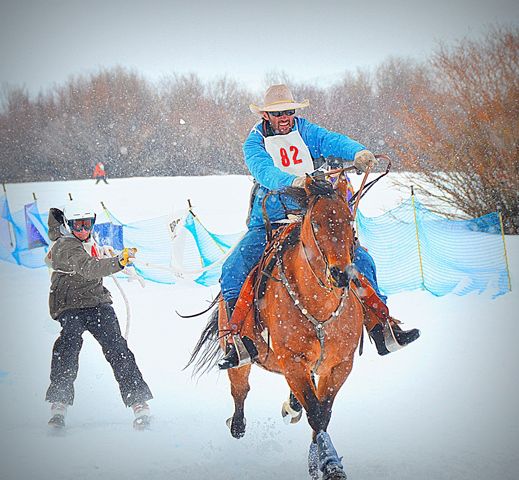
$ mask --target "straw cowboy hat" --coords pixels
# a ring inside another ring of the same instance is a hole
[[[301,102],[296,102],[289,88],[284,83],[270,86],[265,94],[264,101],[264,105],[259,105],[251,104],[249,107],[252,112],[260,114],[266,112],[280,111],[304,108],[309,106],[309,100],[306,99]]]

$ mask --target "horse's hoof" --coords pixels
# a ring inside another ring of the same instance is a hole
[[[347,477],[343,469],[340,466],[333,464],[325,467],[323,473],[322,480],[345,480],[348,478]]]
[[[292,408],[288,399],[283,403],[281,413],[285,424],[293,424],[298,423],[302,416],[302,409],[298,411]]]
[[[226,424],[229,429],[232,436],[237,439],[241,438],[244,436],[245,432],[246,421],[244,417],[242,421],[236,421],[235,422],[234,417],[231,417],[226,420]]]
[[[311,480],[320,480],[321,477],[319,467],[318,448],[316,443],[312,442],[309,449],[308,462],[308,472]]]

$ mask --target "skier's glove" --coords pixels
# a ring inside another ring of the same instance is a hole
[[[135,259],[135,255],[137,251],[137,248],[124,248],[120,254],[119,253],[118,259],[121,266],[124,267],[131,265],[134,259]]]
[[[103,258],[107,258],[114,257],[118,256],[113,247],[109,245],[105,245],[103,246],[99,246],[100,253],[101,253],[100,257]]]
[[[355,154],[354,160],[353,164],[356,169],[361,172],[365,172],[368,168],[372,168],[377,165],[377,160],[373,153],[368,150],[361,150]]]

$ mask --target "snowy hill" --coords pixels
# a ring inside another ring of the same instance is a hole
[[[191,372],[182,370],[207,317],[183,320],[174,312],[191,313],[202,310],[217,292],[217,288],[205,288],[187,283],[170,286],[148,283],[143,290],[137,283],[122,282],[133,309],[129,344],[155,397],[150,403],[154,417],[151,431],[136,432],[131,428],[132,413],[123,406],[114,377],[99,347],[89,334],[85,334],[74,405],[69,411],[65,436],[50,436],[47,429],[49,406],[44,401],[50,367],[51,350],[60,326],[49,317],[47,303],[50,276],[45,269],[32,270],[0,262],[0,302],[2,306],[0,346],[0,479],[146,479],[151,480],[192,479],[305,479],[310,430],[304,418],[298,425],[284,425],[279,410],[289,391],[283,378],[255,368],[251,377],[252,390],[246,402],[247,432],[242,440],[233,440],[224,424],[233,408],[226,375],[215,371],[197,380],[191,378]],[[390,311],[410,327],[420,327],[423,337],[407,348],[382,358],[368,343],[336,401],[329,430],[350,479],[435,479],[516,479],[519,468],[519,387],[517,378],[519,326],[516,320],[519,298],[514,291],[495,300],[486,295],[434,297],[426,292],[403,293],[389,298]],[[211,230],[226,233],[243,230],[250,182],[245,176],[186,178],[140,178],[112,180],[108,186],[86,181],[8,185],[11,209],[21,208],[36,193],[41,210],[65,204],[67,192],[96,204],[101,200],[125,222],[162,215],[185,206],[188,197]],[[371,216],[396,204],[407,193],[396,192],[387,181],[365,198],[363,212]],[[519,237],[507,237],[513,289],[519,277]],[[123,300],[109,278],[104,283],[111,290],[122,327],[126,318]]]

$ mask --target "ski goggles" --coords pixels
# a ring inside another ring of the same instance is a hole
[[[268,112],[268,114],[273,116],[274,117],[287,116],[291,116],[295,114],[295,109],[291,109],[293,110],[276,111]]]
[[[87,231],[91,231],[93,228],[95,220],[94,218],[89,218],[85,219],[81,219],[73,220],[69,221],[69,225],[72,230],[77,232],[81,232],[83,230]]]

